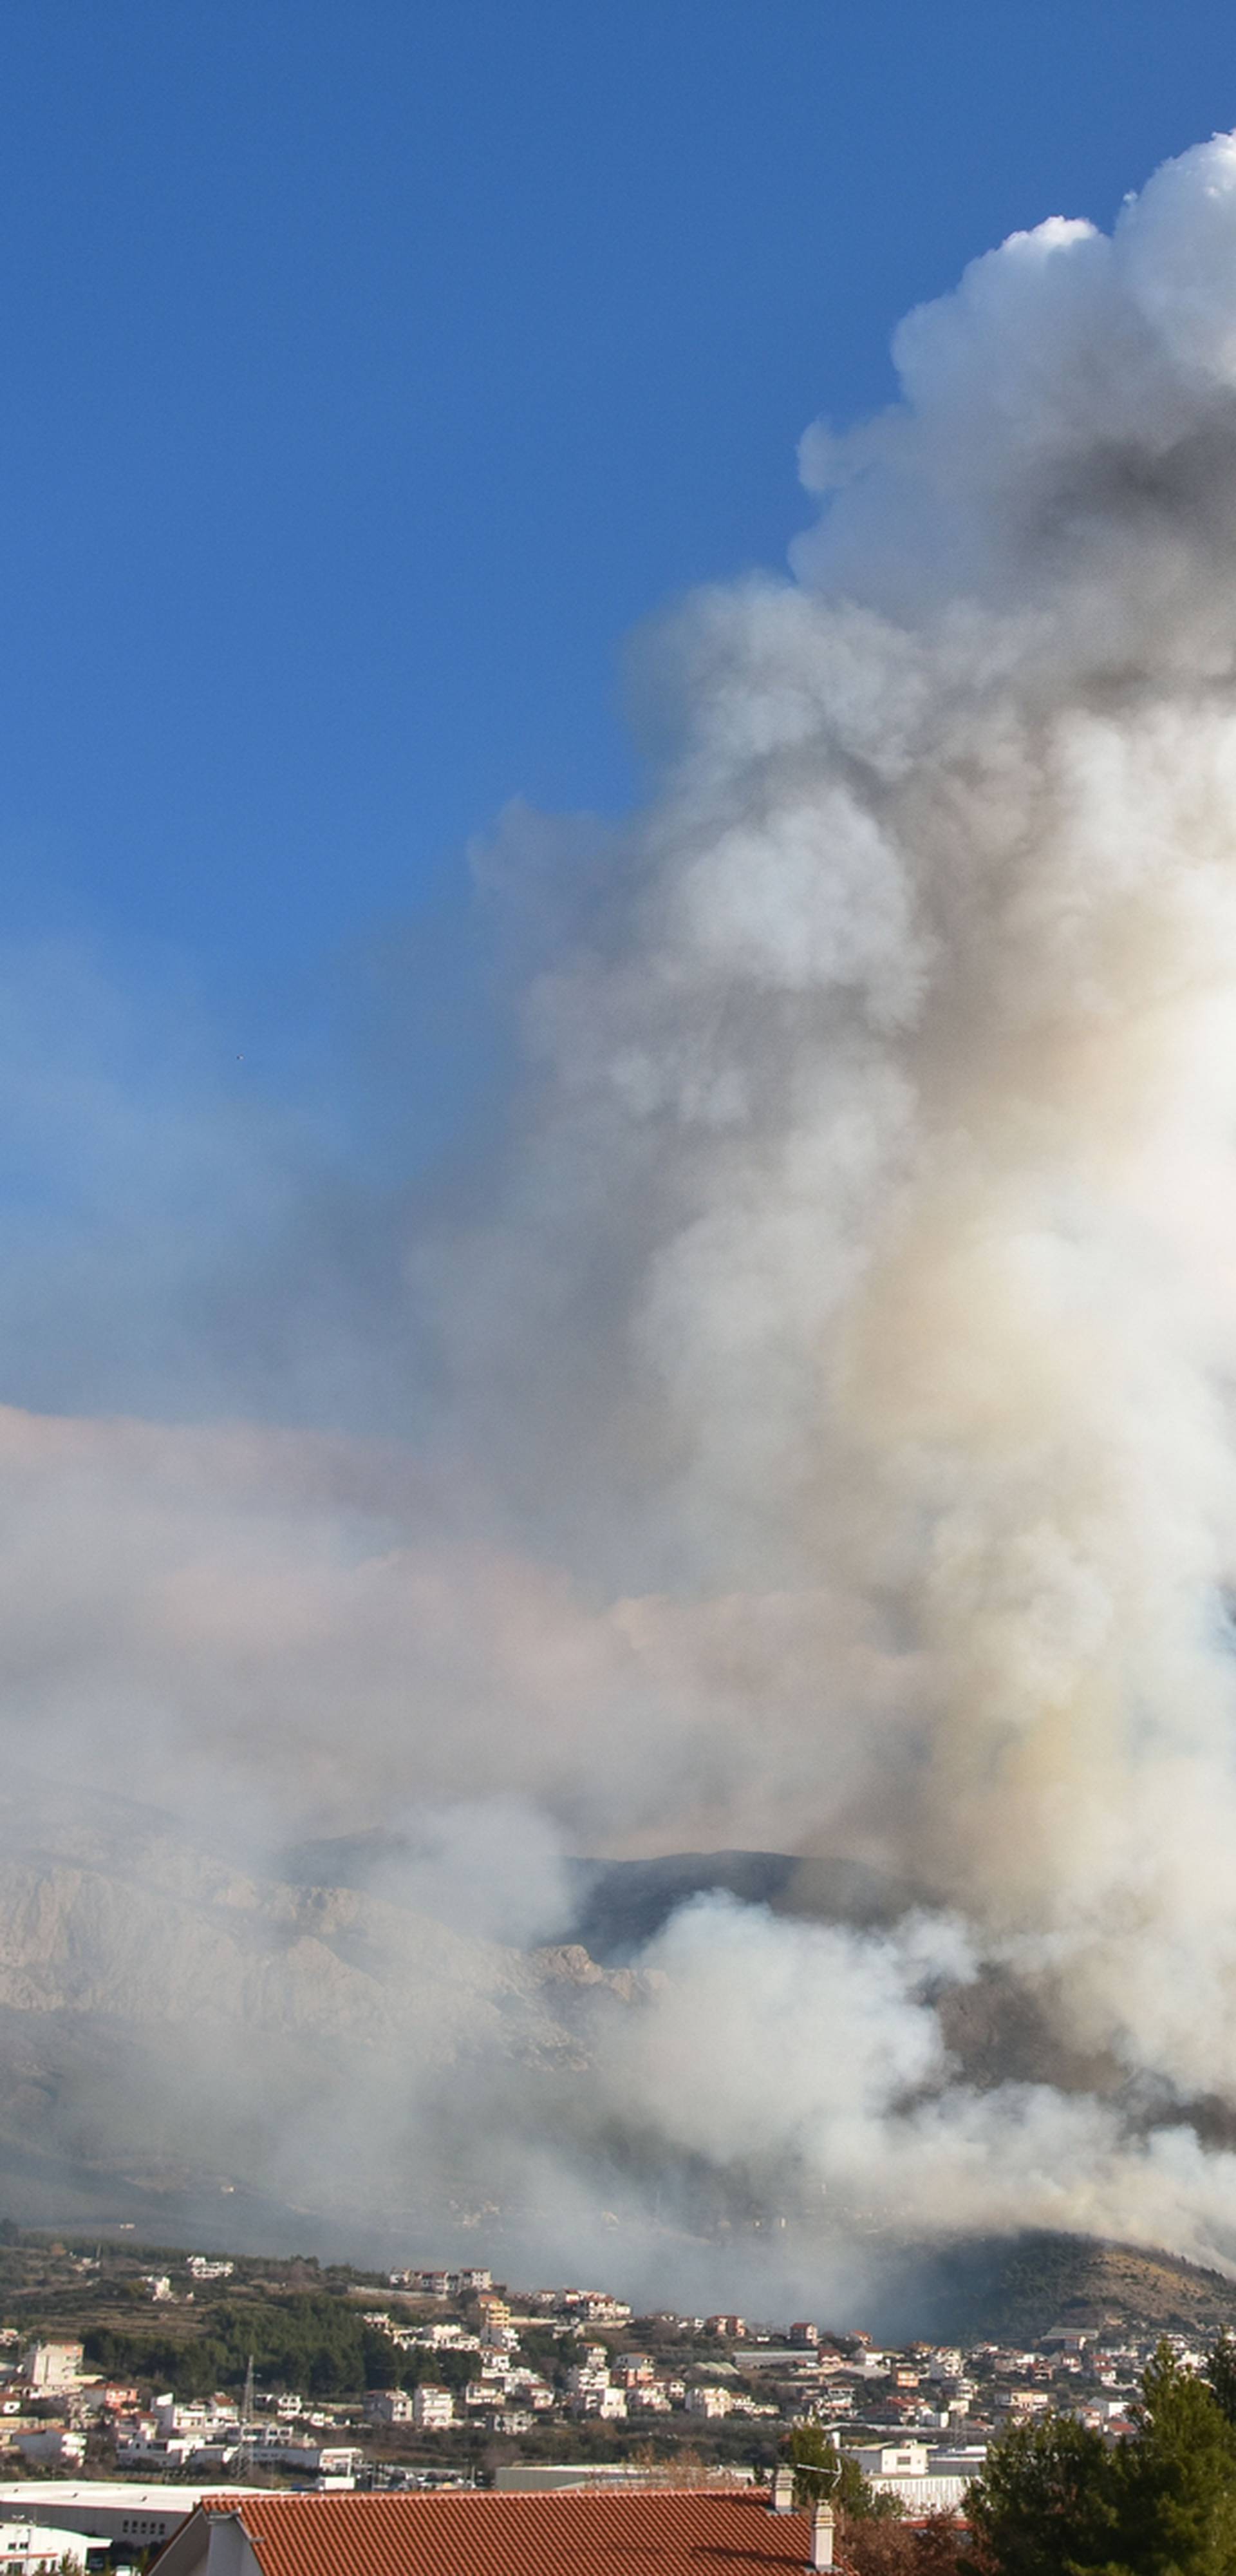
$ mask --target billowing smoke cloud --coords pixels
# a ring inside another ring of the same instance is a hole
[[[1236,1699],[1224,1604],[1233,1564],[1233,1007],[1236,966],[1236,142],[1222,138],[1161,171],[1107,236],[1060,220],[1008,242],[897,334],[902,402],[850,437],[808,433],[803,470],[826,506],[795,554],[797,587],[755,585],[692,603],[660,655],[680,696],[679,742],[593,935],[533,985],[529,1025],[546,1066],[494,1250],[513,1353],[537,1338],[520,1296],[558,1308],[554,1344],[586,1350],[584,1420],[600,1456],[645,1480],[662,1541],[703,1585],[829,1585],[873,1653],[906,1652],[905,1732],[871,1725],[856,1757],[846,1666],[821,1622],[808,1739],[816,1776],[794,1780],[807,1836],[859,1838],[930,1904],[961,1913],[978,1952],[1032,1981],[1062,2042],[1119,2067],[1152,2134],[1200,2096],[1232,2097],[1236,1938],[1230,1891]],[[916,2058],[921,2012],[907,1971],[901,2022],[863,1988],[876,2088],[856,2040],[812,2039],[812,1986],[846,1978],[794,1953],[802,2044],[779,2050],[784,2129],[830,2182],[848,2166],[819,2102],[820,2064],[881,2115],[856,2165],[897,2206],[974,2207],[973,2161],[997,2165],[991,2207],[1083,2211],[1112,2225],[1173,2227],[1153,2150],[1048,2101],[980,2104]],[[750,2140],[743,2106],[698,2075],[664,2115],[695,2144]],[[722,1945],[731,2004],[776,1982],[765,1925],[728,1926]],[[692,1941],[669,1988],[716,1998],[713,1941]],[[773,1660],[751,1699],[774,1768],[782,1679]],[[863,1950],[854,1971],[887,1994],[887,1959]],[[898,2106],[929,2084],[931,2113]]]
[[[402,1237],[402,1304],[418,1318],[427,1434],[417,1457],[358,1435],[8,1420],[3,1446],[7,1702],[19,1726],[96,1776],[136,1748],[144,1788],[265,1869],[280,1839],[381,1828],[365,1903],[477,1938],[491,1978],[467,2067],[409,2025],[384,2024],[291,2142],[266,2138],[270,2185],[318,2197],[332,2153],[449,2165],[501,2127],[505,2181],[475,2184],[551,2210],[564,2246],[653,2287],[700,2276],[686,2241],[705,2204],[751,2222],[793,2209],[795,2260],[850,2282],[858,2233],[1046,2222],[1142,2237],[1235,2261],[1236,1671],[1227,1610],[1236,1564],[1236,138],[1219,138],[1160,171],[1107,235],[1060,219],[1004,243],[898,331],[899,402],[857,432],[808,431],[802,473],[822,505],[784,580],[705,593],[641,646],[634,689],[659,780],[646,810],[620,832],[511,813],[476,859],[479,893],[518,981],[523,1073],[494,1152]],[[617,1985],[568,1952],[536,1953],[589,2010],[511,2054],[493,1992],[541,2011],[503,1956],[571,1930],[571,1853],[646,1854],[691,1846],[779,1849],[803,1863],[785,1913],[711,1896],[678,1911]],[[877,1925],[810,1919],[827,1862],[844,1853],[885,1890]],[[974,2020],[1013,1999],[1034,2049],[975,2056]],[[320,1334],[323,1387],[358,1385],[338,1320]],[[440,1971],[448,2021],[481,1991],[454,1952]],[[716,2296],[740,2268],[713,2247]]]

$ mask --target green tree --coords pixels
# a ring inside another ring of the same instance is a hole
[[[1057,2414],[1013,2429],[990,2449],[981,2475],[968,2492],[967,2513],[980,2553],[1001,2576],[1232,2576],[1236,2568],[1236,2430],[1226,2410],[1236,2393],[1236,2355],[1225,2350],[1211,2365],[1223,2393],[1183,2366],[1164,2342],[1145,2371],[1130,2436],[1110,2450],[1097,2432]]]
[[[348,2301],[325,2292],[284,2294],[260,2300],[222,2299],[202,2312],[202,2334],[177,2339],[157,2330],[129,2333],[101,2326],[86,2337],[87,2357],[104,2369],[172,2382],[186,2394],[216,2387],[240,2389],[251,2351],[259,2381],[325,2397],[360,2393],[368,2383],[368,2369],[389,2349],[386,2339],[364,2324],[362,2313]]]
[[[1224,2328],[1208,2358],[1207,2375],[1217,2401],[1228,2423],[1236,2427],[1236,2339],[1228,2329]]]
[[[1120,2485],[1114,2458],[1099,2433],[1065,2416],[1050,2414],[1031,2423],[1017,2424],[989,2448],[982,2472],[967,2491],[965,2512],[981,2551],[1004,2576],[1079,2576],[1080,2571],[1107,2571],[1114,2576],[1120,2521]]]
[[[1228,2576],[1236,2566],[1236,2433],[1213,2386],[1184,2367],[1164,2342],[1143,2375],[1141,2400],[1132,2411],[1135,2432],[1116,2457],[1123,2544],[1121,2555],[1137,2576]]]

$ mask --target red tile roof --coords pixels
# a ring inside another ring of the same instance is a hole
[[[501,2493],[474,2491],[252,2495],[210,2498],[208,2510],[238,2512],[266,2576],[445,2576],[559,2576],[559,2571],[581,2569],[589,2576],[775,2576],[806,2568],[810,2555],[810,2516],[805,2513],[774,2514],[758,2490],[656,2489]]]

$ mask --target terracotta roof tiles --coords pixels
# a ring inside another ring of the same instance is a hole
[[[587,2576],[773,2576],[806,2568],[810,2555],[810,2517],[805,2513],[774,2514],[761,2493],[744,2490],[650,2488],[632,2491],[588,2489],[506,2493],[463,2491],[306,2495],[270,2494],[210,2498],[207,2510],[238,2512],[266,2576],[446,2576],[560,2576],[560,2570],[587,2570]]]

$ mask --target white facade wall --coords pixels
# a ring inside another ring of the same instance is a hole
[[[423,2384],[415,2390],[413,2404],[413,2421],[419,2430],[437,2430],[450,2428],[455,2421],[454,2400],[449,2390]]]
[[[21,2375],[28,2380],[33,2389],[58,2389],[72,2385],[80,2375],[83,2358],[83,2345],[79,2342],[37,2342],[25,2353],[21,2366]]]
[[[728,2415],[732,2410],[733,2399],[730,2390],[719,2386],[705,2385],[691,2388],[686,2396],[686,2409],[688,2413],[708,2418],[718,2418]]]
[[[849,2455],[855,2460],[866,2477],[921,2476],[928,2472],[929,2460],[927,2445],[916,2442],[898,2444],[870,2444],[848,2447]]]
[[[93,2544],[85,2534],[70,2529],[27,2522],[7,2522],[0,2522],[0,2568],[6,2576],[52,2576],[65,2559],[84,2568],[88,2550]]]
[[[207,2576],[261,2576],[258,2559],[238,2516],[229,2513],[209,2516],[205,2564]]]
[[[868,2480],[874,2492],[897,2494],[911,2513],[927,2515],[955,2510],[961,2505],[972,2472],[964,2476],[926,2474],[922,2476],[875,2476]]]
[[[204,2495],[217,2493],[217,2480],[208,2485],[141,2484],[120,2480],[37,2480],[0,2483],[0,2518],[72,2528],[96,2541],[132,2540],[144,2545],[163,2541],[178,2529]],[[237,2488],[238,2497],[250,2490]]]
[[[78,2466],[85,2457],[86,2436],[57,2425],[48,2425],[36,2432],[15,2433],[13,2437],[14,2445],[26,2460],[39,2464]]]

